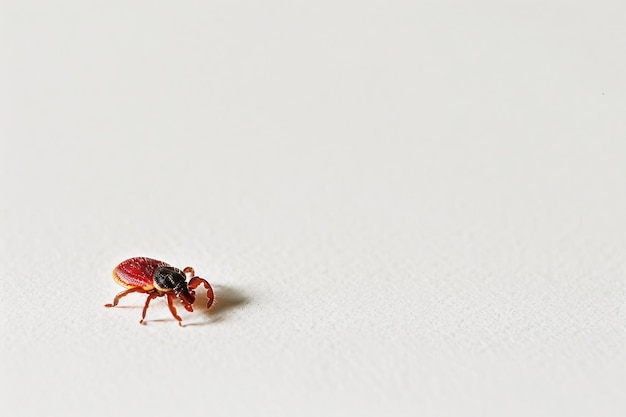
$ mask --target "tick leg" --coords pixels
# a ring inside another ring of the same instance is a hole
[[[159,293],[155,292],[150,294],[149,294],[147,298],[143,309],[142,316],[141,321],[140,319],[140,324],[143,324],[146,314],[148,308],[151,300],[159,296]]]
[[[196,288],[201,284],[203,284],[207,291],[207,299],[208,297],[207,310],[211,306],[214,300],[214,293],[212,288],[208,282],[204,279],[199,277],[193,277],[190,281],[188,285],[189,289],[193,291]]]
[[[142,293],[146,293],[150,290],[145,290],[141,287],[134,287],[123,291],[116,295],[112,304],[105,304],[105,307],[112,307],[116,306],[121,298],[131,293],[136,292]]]
[[[174,293],[172,292],[168,292],[167,294],[166,292],[168,303],[168,304],[170,311],[176,320],[178,320],[178,324],[182,327],[182,321],[181,317],[177,314],[177,311],[174,305],[174,301],[176,297]]]
[[[188,266],[184,268],[183,271],[188,277],[193,277],[195,274],[194,268],[189,266]]]

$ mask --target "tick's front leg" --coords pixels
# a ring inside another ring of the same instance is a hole
[[[187,278],[195,276],[195,272],[193,267],[188,266],[184,268],[183,271],[187,277]]]
[[[189,289],[193,291],[196,288],[201,284],[203,284],[207,291],[207,299],[208,297],[207,310],[211,306],[214,300],[214,293],[211,286],[210,285],[205,279],[198,277],[193,277],[190,281],[188,285]]]
[[[177,311],[174,305],[174,301],[176,298],[175,294],[172,292],[168,292],[167,294],[166,292],[168,302],[168,306],[170,310],[170,311],[176,320],[178,320],[178,324],[182,327],[182,321],[181,317],[177,314]]]

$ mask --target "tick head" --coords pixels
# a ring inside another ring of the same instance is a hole
[[[186,277],[185,273],[177,268],[169,266],[161,266],[155,270],[153,277],[153,283],[156,289],[161,292],[166,292],[173,291],[180,300],[186,310],[192,312],[193,310],[192,304],[195,302],[195,292],[189,289],[186,281]]]
[[[178,298],[179,298],[185,309],[190,312],[193,312],[193,304],[195,300],[195,293],[193,290],[189,290],[185,282],[181,285],[174,289]]]

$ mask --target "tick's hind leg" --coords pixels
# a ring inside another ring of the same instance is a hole
[[[145,290],[141,287],[133,287],[121,292],[115,296],[114,300],[112,304],[105,304],[105,307],[112,307],[116,306],[121,298],[129,294],[134,292],[145,293],[149,292],[151,290]]]
[[[176,298],[175,293],[171,292],[166,293],[166,294],[168,302],[168,306],[170,310],[170,311],[176,320],[178,320],[178,324],[182,327],[182,321],[181,317],[177,314],[177,311],[174,305],[174,301]]]
[[[207,299],[208,297],[207,310],[211,306],[214,301],[214,293],[211,286],[210,285],[205,279],[198,277],[193,277],[190,281],[188,285],[189,289],[193,291],[201,284],[203,284],[207,291]]]
[[[153,292],[155,293],[150,293],[147,298],[142,312],[142,317],[140,321],[140,324],[143,324],[146,314],[148,308],[151,300],[162,295],[157,292]]]

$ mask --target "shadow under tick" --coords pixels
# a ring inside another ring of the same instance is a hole
[[[185,324],[183,326],[192,326],[205,325],[226,320],[229,312],[237,307],[241,307],[249,302],[249,298],[241,290],[234,287],[223,285],[214,285],[215,300],[212,305],[208,310],[205,308],[207,301],[206,295],[201,291],[197,293],[196,301],[194,304],[194,312],[201,313],[206,317],[204,321]]]

